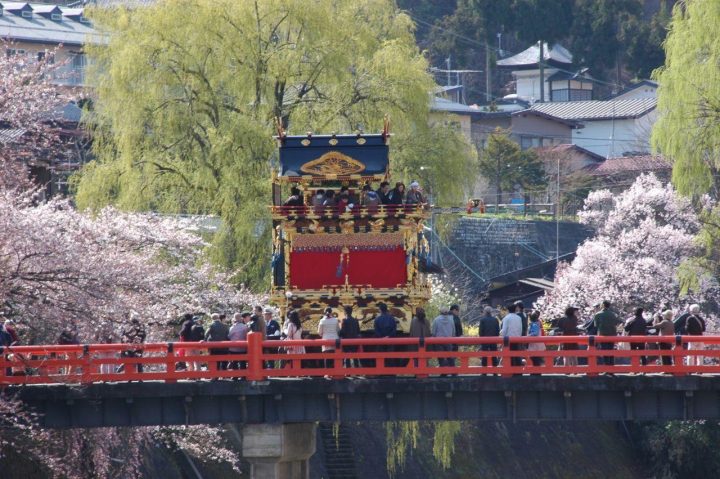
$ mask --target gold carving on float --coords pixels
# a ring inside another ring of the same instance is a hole
[[[308,146],[312,143],[311,142],[310,140],[306,138],[301,141],[301,144],[304,146]]]
[[[317,175],[347,175],[359,173],[365,170],[365,165],[357,160],[342,153],[335,151],[330,151],[318,158],[302,165],[300,169],[303,173],[307,173]]]
[[[329,144],[332,146],[334,146],[338,144],[338,140],[334,138],[333,138],[329,140]]]
[[[355,141],[360,145],[364,145],[366,143],[366,139],[364,138],[359,138]]]

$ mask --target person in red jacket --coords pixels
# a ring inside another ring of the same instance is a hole
[[[10,336],[12,339],[11,346],[19,345],[20,343],[19,337],[16,331],[14,323],[12,320],[6,320],[4,324],[5,330]]]

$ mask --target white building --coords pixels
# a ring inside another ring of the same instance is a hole
[[[497,66],[502,69],[510,69],[516,85],[516,99],[532,103],[541,100],[540,89],[542,84],[544,88],[544,101],[568,101],[589,100],[593,99],[593,79],[587,73],[586,69],[575,72],[573,68],[573,55],[559,43],[549,46],[546,42],[543,47],[543,75],[541,79],[539,67],[540,48],[539,43],[515,55],[498,61]]]
[[[639,99],[617,99],[598,101],[553,102],[533,104],[529,109],[562,119],[582,122],[584,128],[572,130],[572,143],[604,157],[609,158],[649,152],[651,129],[657,118],[656,98],[641,98]]]
[[[85,84],[85,75],[86,59],[82,45],[90,43],[103,43],[107,40],[104,35],[97,32],[84,14],[84,8],[70,8],[46,4],[22,2],[11,2],[0,0],[0,37],[6,42],[4,55],[21,55],[31,60],[45,58],[45,55],[52,55],[52,61],[64,64],[56,73],[55,81],[59,84],[76,86]]]

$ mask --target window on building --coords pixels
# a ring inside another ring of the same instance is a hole
[[[48,65],[49,64],[54,64],[55,62],[55,58],[54,53],[52,53],[44,51],[40,51],[38,52],[37,53],[37,59],[38,61],[42,61],[47,60]]]
[[[51,14],[51,20],[56,21],[61,21],[62,19],[62,15],[60,14],[55,13]]]
[[[592,90],[582,89],[557,89],[551,91],[551,101],[556,101],[560,102],[567,101],[583,101],[592,100]]]
[[[522,150],[528,149],[533,147],[537,147],[541,146],[542,142],[542,138],[535,136],[524,136],[524,135],[520,137],[520,145]]]
[[[22,13],[22,17],[25,18],[32,18],[32,11],[28,10],[23,10]]]
[[[7,49],[6,50],[6,56],[8,57],[16,55],[25,55],[26,51],[23,49],[17,49],[9,48]]]

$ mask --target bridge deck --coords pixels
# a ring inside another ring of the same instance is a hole
[[[465,376],[438,378],[383,378],[328,380],[322,379],[275,379],[264,381],[194,381],[91,384],[86,386],[56,384],[48,385],[13,386],[8,389],[39,413],[42,427],[54,428],[238,423],[285,423],[327,421],[474,420],[512,421],[533,420],[633,420],[720,419],[720,379],[713,375],[676,377],[655,375],[633,376],[568,377],[548,375],[511,377]]]
[[[252,333],[247,341],[214,343],[183,343],[19,346],[0,351],[0,388],[16,396],[40,413],[45,427],[90,427],[218,423],[308,422],[315,421],[487,419],[492,420],[576,420],[581,419],[634,420],[720,418],[720,336],[667,337],[413,338],[337,340],[263,341],[261,335]],[[622,347],[634,342],[650,349],[629,351]],[[616,343],[621,349],[601,350],[598,343]],[[186,363],[204,364],[194,372],[180,366]],[[307,348],[304,354],[288,354],[287,348]],[[336,348],[333,352],[318,352],[320,345]],[[438,367],[439,358],[452,364]],[[226,361],[238,368],[224,369]],[[358,367],[347,367],[355,359]]]

